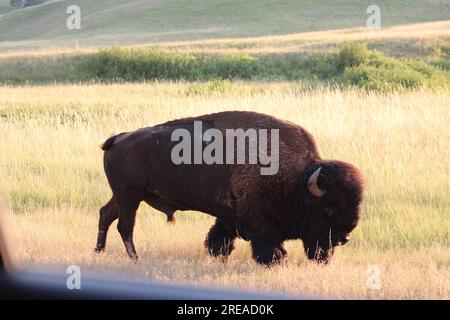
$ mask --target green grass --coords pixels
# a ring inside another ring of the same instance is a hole
[[[117,81],[174,80],[200,81],[211,80],[260,80],[269,81],[278,80],[303,81],[313,86],[325,84],[344,86],[355,86],[369,90],[388,91],[426,87],[431,88],[450,87],[450,72],[447,67],[449,63],[448,43],[442,43],[431,56],[423,58],[401,58],[389,57],[379,51],[367,49],[365,45],[357,43],[345,44],[341,49],[306,55],[295,54],[271,55],[251,55],[247,54],[227,55],[207,55],[165,52],[152,48],[117,48],[103,49],[98,52],[55,55],[47,55],[32,57],[7,57],[0,60],[0,82],[12,84],[92,81],[111,82]]]
[[[291,0],[278,1],[270,0],[211,0],[207,1],[193,0],[179,0],[165,1],[161,0],[141,1],[136,0],[124,2],[118,0],[96,1],[80,0],[75,3],[82,9],[82,29],[77,31],[67,30],[65,23],[67,16],[65,9],[74,1],[65,0],[61,1],[47,1],[45,4],[13,12],[0,19],[0,41],[37,40],[52,40],[55,47],[66,41],[78,40],[85,45],[103,45],[141,43],[165,40],[181,40],[285,34],[309,31],[356,27],[364,27],[368,16],[366,10],[371,1],[362,1],[340,0],[335,1]],[[450,4],[447,0],[424,1],[407,0],[401,1],[384,0],[376,2],[381,7],[383,27],[397,25],[450,19]],[[0,8],[7,8],[3,2]]]
[[[76,54],[58,55],[48,55],[29,58],[19,57],[0,58],[0,82],[19,84],[24,83],[41,83],[64,82],[74,82],[86,80],[86,76],[83,72],[83,67],[87,62],[89,55]]]
[[[14,10],[14,7],[11,6],[9,0],[0,0],[0,15],[3,15],[8,13]]]

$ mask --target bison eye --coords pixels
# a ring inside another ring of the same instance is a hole
[[[337,211],[336,208],[330,207],[325,207],[325,212],[329,217],[333,216],[336,212]]]

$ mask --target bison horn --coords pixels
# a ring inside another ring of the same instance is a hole
[[[308,180],[308,189],[310,193],[314,196],[319,198],[324,196],[327,192],[328,191],[320,189],[317,182],[321,169],[321,167],[320,167],[313,173],[312,173]]]

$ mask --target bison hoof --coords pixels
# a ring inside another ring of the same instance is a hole
[[[105,250],[105,248],[103,247],[97,247],[94,249],[94,253],[97,254],[103,253]]]
[[[235,247],[233,243],[226,244],[222,243],[219,244],[215,243],[208,243],[207,246],[208,252],[211,256],[218,257],[228,257],[234,249]]]
[[[317,249],[313,254],[309,254],[311,251],[308,250],[308,258],[309,260],[318,264],[328,264],[333,254],[333,250],[327,250]]]
[[[138,255],[136,254],[132,254],[134,255],[130,255],[129,257],[132,262],[136,263],[138,260]]]
[[[260,264],[267,266],[267,267],[271,267],[282,263],[286,255],[286,251],[282,248],[274,248],[276,249],[256,250],[259,252],[254,252],[254,259]]]

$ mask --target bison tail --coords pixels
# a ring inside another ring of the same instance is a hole
[[[105,151],[111,148],[111,147],[114,143],[117,136],[113,136],[109,138],[102,144],[101,148],[104,152]]]
[[[123,135],[127,133],[125,132],[121,132],[123,133],[120,133],[107,139],[102,145],[101,148],[103,151],[107,151],[108,150],[113,146],[116,141],[118,137]]]

